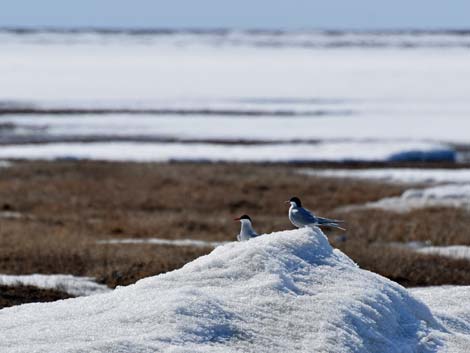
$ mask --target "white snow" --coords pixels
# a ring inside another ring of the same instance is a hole
[[[367,203],[363,205],[352,205],[343,207],[343,209],[368,208],[377,208],[399,212],[407,212],[413,209],[439,206],[450,207],[457,207],[470,208],[470,169],[425,169],[421,168],[371,169],[352,170],[334,169],[320,170],[304,168],[299,170],[300,174],[322,177],[363,179],[389,183],[418,184],[425,183],[427,187],[408,189],[399,196],[386,198],[376,201]]]
[[[3,116],[2,120],[14,127],[5,134],[54,137],[61,136],[112,136],[197,139],[245,140],[320,140],[325,146],[308,148],[290,147],[289,156],[277,156],[281,147],[274,146],[242,152],[244,160],[286,160],[299,155],[316,153],[325,160],[359,159],[380,160],[400,151],[400,143],[406,151],[411,143],[443,145],[446,150],[452,149],[445,144],[468,144],[470,104],[466,92],[470,92],[470,70],[467,45],[454,45],[469,40],[463,36],[447,34],[436,36],[406,34],[385,36],[351,33],[334,36],[317,33],[286,33],[275,35],[232,32],[228,34],[198,34],[190,33],[134,35],[65,34],[43,33],[14,35],[10,33],[0,34],[1,59],[0,64],[0,102],[43,108],[52,107],[72,108],[201,109],[255,110],[265,112],[283,110],[299,113],[316,111],[324,114],[282,117],[272,115],[255,117],[190,114],[183,116],[156,115],[64,116]],[[236,157],[225,158],[227,151],[219,146],[211,146],[208,153],[174,152],[157,160],[173,157],[237,160]],[[51,158],[51,147],[40,147],[40,152],[32,151],[36,146],[24,146],[19,153],[10,151],[7,155],[32,153],[30,158]],[[62,153],[71,156],[76,152],[81,156],[97,146],[77,147],[73,145],[63,145]],[[435,41],[450,44],[450,48],[431,45]],[[180,150],[180,146],[170,145],[164,148]],[[336,43],[333,50],[323,43]],[[101,152],[96,158],[110,158]],[[409,42],[418,44],[416,48],[409,48]],[[407,43],[406,49],[395,43]],[[379,41],[386,45],[369,45]],[[337,43],[357,43],[351,46]],[[136,156],[143,152],[137,147]],[[126,156],[134,161],[139,157]]]
[[[457,207],[470,208],[470,184],[444,184],[422,189],[414,189],[406,190],[402,195],[395,197],[385,198],[375,202],[366,203],[363,207],[370,208],[377,208],[399,212],[405,212],[417,208],[434,207],[438,206],[451,207]]]
[[[324,111],[328,116],[289,116],[285,117],[267,116],[228,116],[216,115],[208,116],[193,114],[188,116],[115,114],[107,115],[70,115],[6,116],[2,118],[4,122],[17,126],[16,134],[36,134],[47,133],[47,136],[84,136],[88,135],[145,137],[152,136],[171,138],[204,139],[271,141],[314,140],[333,142],[340,140],[348,140],[366,142],[389,141],[397,143],[415,141],[442,143],[443,142],[469,144],[468,137],[465,133],[470,124],[466,119],[455,118],[451,124],[447,115],[410,118],[410,112],[391,112],[389,116],[376,117],[378,113],[364,112],[353,104],[340,105],[333,107],[322,104],[313,104],[306,106],[301,103],[284,104],[283,106],[233,104],[227,107],[218,102],[187,102],[183,99],[176,103],[153,103],[159,109],[181,109],[188,105],[188,109],[211,109],[215,108],[239,110],[248,109],[267,113],[276,109],[296,112],[309,111]],[[148,103],[141,103],[139,108],[144,109]],[[351,115],[345,115],[342,111],[352,111]],[[94,103],[93,107],[100,106],[100,103]],[[425,130],[422,124],[427,124]]]
[[[0,211],[0,219],[18,219],[24,217],[24,216],[22,213],[13,211]]]
[[[458,304],[461,310],[441,321],[440,316],[436,319],[425,304],[415,298],[403,287],[376,274],[360,269],[340,251],[332,249],[323,233],[318,229],[303,229],[273,233],[242,242],[235,242],[217,247],[211,254],[199,258],[178,270],[142,280],[133,285],[116,289],[112,293],[43,304],[30,304],[0,310],[0,328],[4,352],[158,352],[325,352],[427,352],[446,351],[447,347],[455,347],[457,342],[467,344],[451,352],[464,352],[470,341],[468,309],[470,296],[460,296]],[[461,326],[451,325],[461,319]]]
[[[44,159],[48,160],[66,158],[118,161],[163,162],[173,160],[192,160],[256,162],[323,161],[341,161],[348,160],[377,161],[392,160],[407,152],[419,154],[423,158],[431,159],[436,155],[453,151],[452,149],[444,145],[433,143],[409,142],[337,142],[314,144],[299,143],[295,144],[241,145],[222,145],[202,143],[187,144],[183,143],[140,143],[124,142],[102,143],[61,143],[3,146],[0,150],[0,158],[21,159]]]
[[[415,250],[418,252],[426,254],[433,254],[448,257],[459,259],[470,259],[470,246],[460,245],[454,245],[450,246],[435,246],[423,247]]]
[[[23,40],[21,36],[10,36],[10,41],[0,43],[2,50],[0,65],[1,86],[0,95],[4,100],[46,103],[51,101],[72,102],[112,101],[121,106],[127,102],[187,99],[191,100],[204,99],[220,100],[244,97],[305,98],[352,99],[361,112],[367,112],[371,126],[358,123],[354,129],[373,136],[376,130],[391,134],[398,132],[416,138],[415,133],[443,135],[468,142],[464,127],[468,127],[467,115],[470,109],[465,92],[470,92],[470,72],[467,49],[443,50],[439,48],[413,50],[397,48],[348,48],[329,50],[310,48],[248,47],[233,45],[219,46],[181,45],[177,37],[169,36],[161,43],[157,40],[150,45],[138,35],[124,40],[119,36],[104,45],[102,41],[66,41],[45,45]],[[423,129],[423,120],[433,116],[441,123],[435,125],[429,124]],[[381,128],[381,119],[374,118],[388,116],[387,129]],[[339,132],[337,123],[329,133]]]
[[[147,238],[143,239],[135,238],[131,238],[127,239],[117,239],[101,240],[96,242],[99,244],[144,244],[167,245],[173,246],[192,247],[216,247],[224,244],[227,242],[220,242],[200,240],[190,239],[175,239],[153,238]]]
[[[19,285],[26,285],[46,289],[53,289],[65,292],[74,296],[87,296],[110,291],[111,289],[104,285],[96,283],[92,277],[84,277],[61,274],[52,274],[48,275],[42,274],[20,275],[12,275],[0,274],[0,285],[14,286]]]
[[[430,254],[453,258],[458,259],[470,259],[470,246],[466,245],[435,246],[433,246],[431,241],[423,241],[399,242],[394,242],[388,243],[389,246],[409,249],[419,253],[426,254]]]
[[[423,287],[410,289],[412,294],[427,304],[432,311],[435,318],[441,322],[448,330],[454,334],[450,336],[446,343],[446,351],[452,353],[469,351],[470,323],[470,311],[468,306],[470,295],[470,286],[441,286],[437,287]]]
[[[351,178],[358,179],[375,180],[383,182],[400,183],[414,184],[415,183],[470,183],[470,169],[440,169],[408,168],[390,168],[376,169],[372,168],[368,169],[314,169],[306,168],[298,171],[302,174],[322,177],[343,178]]]

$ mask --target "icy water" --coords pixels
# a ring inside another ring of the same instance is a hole
[[[0,34],[0,158],[81,158],[113,160],[206,160],[251,161],[380,160],[466,160],[470,134],[470,32],[354,32],[210,31],[92,31],[64,31],[4,30]]]

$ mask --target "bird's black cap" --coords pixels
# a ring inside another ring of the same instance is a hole
[[[297,197],[293,197],[288,201],[293,202],[299,207],[303,206],[301,204],[301,203],[300,199]]]
[[[244,214],[246,215],[242,215],[241,217],[234,219],[237,220],[241,220],[246,219],[250,221],[251,223],[252,221],[251,219],[248,215]]]

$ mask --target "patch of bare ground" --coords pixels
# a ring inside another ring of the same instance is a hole
[[[401,194],[405,189],[398,185],[384,185],[374,182],[306,177],[295,173],[298,167],[291,165],[212,164],[180,163],[168,164],[74,162],[20,162],[0,172],[0,209],[24,216],[0,219],[0,273],[22,274],[33,273],[67,273],[94,277],[110,286],[130,284],[141,278],[175,269],[212,249],[165,246],[143,244],[97,245],[96,240],[116,238],[135,238],[156,237],[172,239],[187,238],[220,241],[234,240],[240,225],[231,219],[245,213],[253,217],[255,228],[262,233],[292,228],[287,217],[287,208],[284,201],[295,195],[301,197],[305,205],[323,216],[339,217],[347,220],[348,242],[336,244],[362,266],[408,285],[426,285],[446,283],[470,284],[469,262],[416,254],[375,244],[390,241],[431,240],[437,244],[469,243],[465,231],[469,227],[468,215],[457,209],[439,209],[421,210],[408,214],[398,215],[377,210],[352,211],[343,213],[333,211],[340,206],[363,203]],[[329,231],[330,236],[342,233]]]
[[[40,289],[35,287],[29,286],[6,286],[0,285],[0,309],[11,306],[23,304],[27,303],[40,302],[47,302],[70,298],[71,296],[63,292],[58,291],[49,289]]]

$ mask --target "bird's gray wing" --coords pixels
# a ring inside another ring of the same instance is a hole
[[[298,213],[297,215],[299,219],[302,219],[303,223],[308,224],[315,224],[318,222],[317,217],[315,217],[313,213],[309,210],[301,207],[298,208]]]

